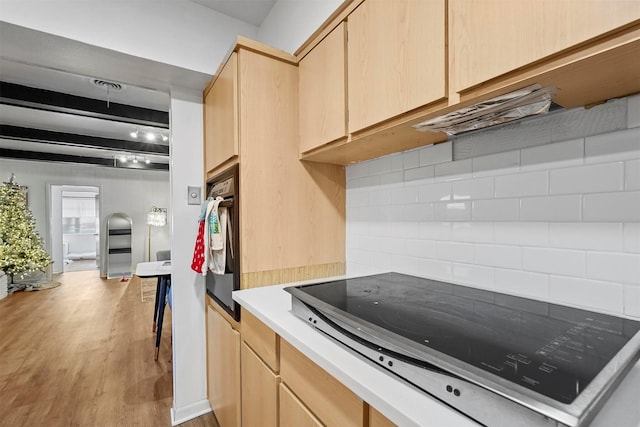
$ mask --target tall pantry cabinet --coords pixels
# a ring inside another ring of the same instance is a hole
[[[345,274],[345,171],[343,166],[301,162],[299,157],[298,104],[298,66],[295,56],[247,39],[239,37],[233,51],[203,93],[204,115],[204,136],[205,180],[215,176],[238,163],[239,170],[240,285],[242,289]],[[207,296],[207,379],[209,399],[222,427],[251,423],[251,412],[244,413],[242,402],[250,402],[245,406],[257,408],[255,390],[256,382],[266,384],[275,394],[278,382],[277,372],[268,369],[256,350],[241,342],[245,328],[244,311],[238,324]],[[275,407],[271,404],[264,407],[265,419],[275,421]]]

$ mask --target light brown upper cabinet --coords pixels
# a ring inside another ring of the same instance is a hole
[[[421,106],[443,99],[446,95],[445,38],[445,0],[365,0],[348,18],[348,80],[349,132],[353,133]]]
[[[460,92],[505,74],[533,64],[550,56],[568,50],[592,39],[599,38],[640,18],[640,1],[616,0],[528,0],[524,1],[502,0],[448,0],[451,71],[450,80],[452,92]]]
[[[204,101],[204,120],[206,124],[204,128],[204,141],[205,175],[228,160],[238,156],[238,124],[237,115],[238,111],[237,84],[238,80],[237,65],[237,53],[233,52],[213,83],[205,92]]]
[[[300,149],[302,153],[326,144],[346,137],[346,28],[344,23],[341,23],[330,33],[299,62],[299,119]]]

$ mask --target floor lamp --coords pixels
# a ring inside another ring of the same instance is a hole
[[[154,226],[158,226],[158,227],[166,225],[167,221],[167,212],[166,208],[160,208],[153,206],[150,210],[147,215],[148,233],[148,261],[150,261],[151,243],[151,227]]]

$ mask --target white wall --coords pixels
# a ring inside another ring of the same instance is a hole
[[[165,171],[139,171],[128,169],[117,169],[76,164],[40,162],[0,158],[0,179],[4,180],[15,172],[18,184],[29,187],[29,206],[36,221],[36,228],[45,242],[46,248],[51,251],[46,216],[48,197],[48,185],[86,185],[100,187],[101,204],[100,221],[103,234],[108,215],[117,212],[124,212],[131,216],[133,221],[132,252],[133,265],[146,260],[147,254],[147,236],[146,215],[152,205],[168,207],[169,201],[169,173]],[[153,246],[169,248],[169,227],[167,226],[155,232]],[[101,234],[101,254],[105,253],[104,248],[106,238]]]
[[[38,0],[2,0],[0,11],[0,20],[124,53],[213,75],[238,34],[256,39],[258,31],[257,27],[231,18],[189,1],[163,1],[147,0],[125,1],[85,0],[84,1],[68,0],[46,1]]]
[[[205,303],[205,291],[203,277],[190,270],[197,230],[200,205],[187,205],[187,186],[202,186],[204,173],[203,168],[202,144],[203,136],[203,111],[201,93],[191,93],[173,86],[171,93],[170,119],[172,124],[171,129],[171,183],[172,227],[173,231],[171,243],[172,253],[172,277],[173,307],[172,316],[174,402],[172,412],[173,425],[210,411],[206,388]]]
[[[347,167],[347,268],[350,275],[390,270],[448,281],[640,319],[640,95],[584,110],[580,109],[553,114],[460,137],[449,143],[403,152]]]
[[[295,52],[320,26],[342,2],[342,0],[278,0],[260,27],[257,36],[259,41],[269,45],[291,53]]]

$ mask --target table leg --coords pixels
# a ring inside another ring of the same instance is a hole
[[[161,285],[161,277],[158,277],[157,280],[156,293],[155,297],[154,314],[152,332],[156,332],[157,323],[157,319],[159,306],[159,297]]]
[[[166,277],[160,277],[160,289],[158,303],[157,331],[156,334],[156,341],[155,360],[158,360],[159,349],[160,345],[162,330],[164,311],[166,303],[167,281]]]

